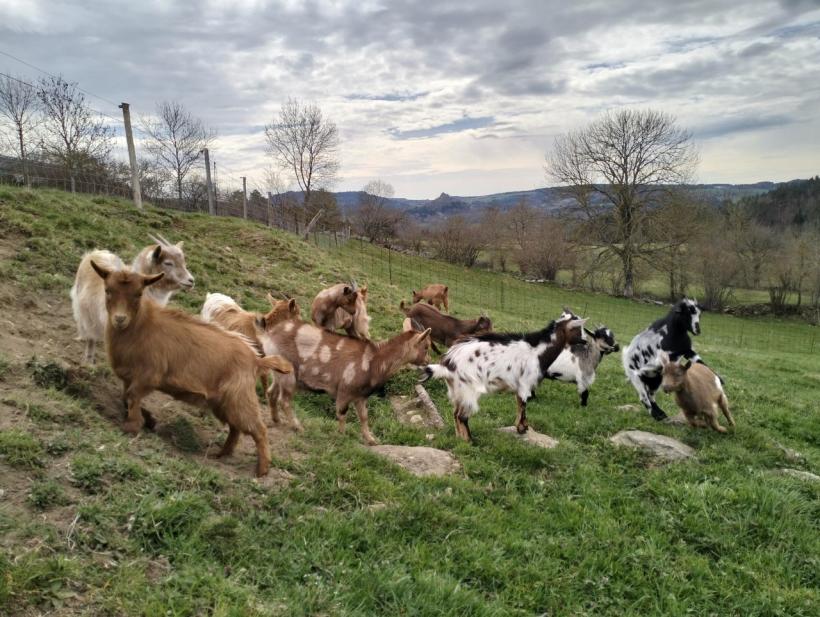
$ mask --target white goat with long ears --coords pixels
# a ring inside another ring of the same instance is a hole
[[[86,342],[82,361],[86,364],[95,364],[96,344],[104,340],[106,316],[104,283],[91,266],[91,260],[107,270],[123,270],[124,263],[117,255],[106,250],[94,250],[84,255],[79,265],[70,294],[73,314],[78,330],[78,340]],[[162,306],[167,305],[173,295],[181,289],[191,289],[195,280],[186,267],[182,241],[173,244],[159,234],[155,235],[148,235],[156,244],[149,245],[142,249],[135,258],[131,266],[133,271],[145,275],[164,273],[163,278],[153,285],[146,288],[145,293]]]
[[[431,364],[425,367],[426,379],[431,377],[444,379],[447,383],[449,399],[453,406],[456,434],[467,441],[473,441],[468,424],[469,417],[477,411],[479,398],[484,394],[500,391],[509,391],[516,395],[518,411],[516,422],[518,433],[527,432],[526,404],[540,382],[547,377],[550,366],[565,347],[585,341],[584,326],[586,319],[579,319],[565,311],[560,318],[550,323],[542,330],[526,334],[488,333],[459,340],[446,353],[440,364]]]

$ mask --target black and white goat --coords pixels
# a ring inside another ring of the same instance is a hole
[[[624,351],[622,357],[624,369],[628,378],[637,391],[641,401],[656,421],[664,420],[667,416],[654,400],[654,396],[662,381],[662,353],[666,352],[672,362],[684,357],[693,362],[702,362],[699,355],[693,350],[689,334],[699,335],[701,331],[700,325],[701,307],[694,299],[684,298],[674,305],[670,312],[663,318],[659,319],[633,338],[630,344]]]
[[[518,433],[527,432],[526,404],[541,381],[547,377],[550,366],[565,347],[585,341],[584,325],[585,321],[566,312],[542,330],[525,334],[488,333],[459,340],[446,353],[440,364],[430,364],[425,367],[425,380],[431,377],[444,379],[447,383],[449,399],[453,406],[456,435],[468,441],[472,441],[468,423],[469,417],[479,409],[478,402],[483,394],[501,391],[515,392],[518,412],[516,422]]]
[[[589,388],[594,382],[596,378],[596,370],[603,356],[619,351],[620,347],[610,329],[600,325],[594,332],[587,331],[588,339],[585,343],[574,344],[564,349],[550,366],[547,375],[549,379],[576,384],[580,399],[581,406],[587,406],[589,394]]]

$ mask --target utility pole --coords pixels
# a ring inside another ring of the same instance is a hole
[[[124,102],[119,105],[123,113],[126,140],[127,144],[131,173],[133,200],[137,209],[142,210],[143,206],[141,196],[141,192],[134,144],[131,125],[129,104]]]
[[[247,220],[248,206],[248,201],[246,183],[246,176],[241,177],[243,186],[243,218]]]
[[[211,216],[216,214],[213,188],[211,180],[211,172],[209,154],[208,148],[204,148],[201,152],[204,154],[206,173],[206,185],[208,197],[209,213]]]

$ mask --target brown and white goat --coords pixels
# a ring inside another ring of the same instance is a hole
[[[412,290],[413,303],[417,303],[423,300],[429,304],[435,306],[440,310],[443,306],[445,311],[449,312],[448,287],[442,284],[429,284],[419,291]]]
[[[662,389],[668,393],[674,392],[676,401],[691,427],[710,427],[717,432],[724,433],[728,430],[718,423],[718,410],[722,411],[729,425],[736,426],[729,408],[728,401],[719,378],[712,370],[702,363],[681,360],[671,361],[668,354],[662,352],[661,357],[662,367]]]
[[[458,338],[468,335],[479,334],[492,331],[492,323],[489,317],[482,315],[476,319],[468,320],[461,320],[449,315],[445,315],[431,305],[419,303],[408,306],[402,300],[400,307],[406,316],[417,322],[424,328],[431,328],[431,339],[450,347]]]
[[[91,261],[91,266],[103,281],[107,314],[105,339],[109,360],[113,371],[123,382],[123,398],[129,410],[123,428],[126,432],[137,433],[143,424],[142,413],[152,425],[154,420],[141,407],[142,400],[156,389],[185,402],[209,407],[217,418],[230,426],[227,438],[217,457],[232,454],[241,433],[252,435],[257,449],[256,476],[264,476],[268,471],[270,459],[266,427],[261,415],[255,389],[256,377],[263,372],[273,370],[283,373],[293,372],[293,367],[287,360],[276,356],[258,357],[252,346],[242,335],[228,331],[181,311],[160,306],[144,294],[145,290],[162,279],[164,272],[147,276],[125,269],[112,271]]]
[[[516,420],[517,432],[522,433],[527,432],[526,404],[540,382],[547,376],[549,368],[565,347],[585,341],[584,326],[586,319],[581,320],[569,313],[563,313],[560,318],[550,323],[542,330],[525,334],[489,333],[460,340],[453,345],[438,364],[431,364],[425,367],[426,379],[431,377],[445,379],[448,389],[448,397],[454,409],[456,435],[468,441],[473,441],[467,420],[479,409],[478,401],[483,394],[501,391],[515,392],[518,412]]]
[[[299,384],[309,389],[326,392],[335,399],[336,413],[340,432],[344,432],[347,409],[351,404],[355,407],[361,426],[362,437],[366,443],[373,445],[378,443],[370,431],[366,401],[372,393],[381,389],[390,377],[407,364],[424,365],[427,360],[430,330],[417,332],[408,324],[403,332],[387,341],[377,342],[352,338],[327,331],[300,319],[298,306],[291,300],[279,302],[287,305],[292,317],[278,324],[268,331],[272,344],[272,351],[286,358],[293,364]]]
[[[268,299],[273,309],[266,314],[254,313],[244,310],[229,296],[219,293],[208,293],[200,314],[204,321],[216,324],[227,330],[240,333],[252,342],[261,356],[272,354],[268,335],[266,329],[272,327],[288,314],[277,313],[275,300],[268,294]],[[283,410],[288,422],[294,430],[303,431],[302,425],[294,415],[292,402],[296,387],[295,374],[293,372],[284,374],[271,374],[270,386],[267,374],[262,374],[260,378],[265,392],[273,424],[280,424],[279,410]]]
[[[340,328],[345,330],[349,336],[361,339],[368,339],[370,318],[367,313],[366,303],[368,291],[367,287],[358,288],[355,282],[348,284],[341,283],[330,287],[319,292],[312,303],[311,315],[315,324],[333,333]]]
[[[82,361],[87,364],[94,364],[96,352],[96,344],[104,339],[106,319],[105,299],[102,281],[95,273],[91,265],[92,260],[103,268],[110,270],[121,270],[125,265],[117,255],[105,250],[95,250],[84,255],[78,268],[70,294],[73,314],[78,330],[78,340],[86,342]],[[194,278],[187,269],[183,249],[183,242],[172,244],[162,236],[150,237],[157,243],[144,247],[132,262],[132,270],[145,275],[164,273],[164,277],[146,290],[146,293],[161,305],[166,305],[174,293],[181,289],[191,289],[194,284]]]

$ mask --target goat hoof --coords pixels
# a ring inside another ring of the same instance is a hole
[[[528,430],[528,425],[522,425],[524,424],[516,426],[518,434],[523,434],[527,432]]]
[[[141,428],[141,423],[142,425],[141,419],[133,422],[128,421],[123,424],[122,429],[124,432],[133,435],[137,435]]]

